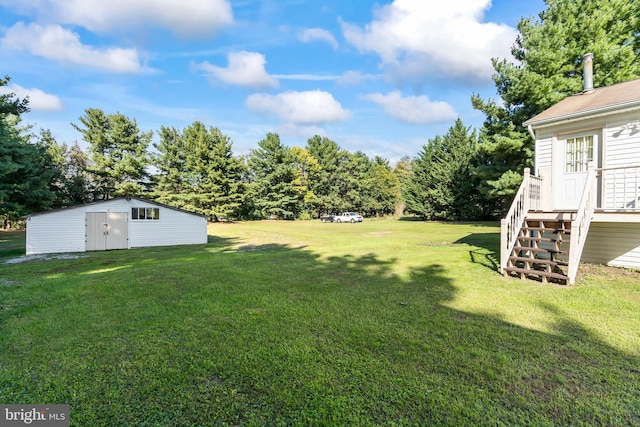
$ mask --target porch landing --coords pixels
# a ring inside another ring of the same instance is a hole
[[[640,212],[620,212],[600,210],[595,210],[591,222],[610,223],[640,223]],[[577,215],[577,211],[531,211],[525,216],[529,219],[534,220],[550,220],[554,219],[560,221],[574,221]]]

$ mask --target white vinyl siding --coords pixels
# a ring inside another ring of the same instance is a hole
[[[609,168],[614,168],[634,166],[640,166],[640,122],[635,115],[628,115],[623,119],[608,123],[606,133],[607,142],[605,154],[604,167]],[[628,209],[635,209],[640,208],[640,168],[634,169],[613,169],[605,171],[601,179],[605,197],[602,201],[602,207],[607,210]]]
[[[129,243],[131,248],[139,247],[160,246],[190,244],[207,242],[207,223],[205,218],[197,215],[194,215],[173,209],[160,207],[159,216],[159,220],[139,220],[130,222],[129,231]],[[145,206],[138,201],[134,203],[136,207],[157,207],[157,205],[151,205]]]
[[[607,142],[606,149],[606,156],[604,164],[605,167],[612,167],[640,165],[640,123],[636,117],[631,116],[627,119],[608,123],[606,133],[606,138]]]
[[[542,168],[550,167],[552,164],[552,151],[553,135],[550,131],[539,135],[535,145],[535,157],[536,171],[538,171]]]
[[[591,224],[582,257],[582,261],[607,264],[614,266],[640,268],[640,224],[636,223],[601,223],[595,222]]]
[[[117,199],[45,213],[35,214],[27,217],[26,254],[36,254],[66,252],[84,252],[86,248],[86,212],[117,212],[126,213],[128,220],[128,247],[166,246],[188,244],[201,244],[207,242],[207,223],[204,217],[133,198],[132,200]],[[159,220],[131,220],[131,207],[159,209]]]
[[[76,208],[39,215],[35,215],[27,218],[26,224],[27,228],[26,233],[26,255],[36,254],[66,252],[81,252],[85,251],[85,210],[81,208]]]

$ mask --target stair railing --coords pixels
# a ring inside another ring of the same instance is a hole
[[[531,205],[530,195],[531,189],[531,181],[530,168],[525,168],[524,173],[523,180],[519,189],[515,196],[512,204],[506,216],[501,221],[501,235],[500,258],[500,272],[504,275],[504,268],[507,267],[509,257],[515,247],[520,230],[524,224],[525,219]]]
[[[581,257],[586,241],[592,218],[596,208],[597,200],[597,188],[596,171],[592,162],[589,162],[588,169],[588,173],[583,193],[576,217],[572,222],[571,229],[571,235],[569,251],[568,274],[568,279],[569,283],[574,285]]]

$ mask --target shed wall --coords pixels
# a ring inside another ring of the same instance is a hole
[[[26,254],[37,254],[67,252],[84,252],[86,248],[86,212],[126,212],[128,220],[128,247],[166,246],[188,244],[202,244],[207,242],[207,222],[205,218],[200,216],[158,205],[139,199],[114,199],[108,201],[29,216],[27,220],[26,247]],[[131,207],[148,207],[160,209],[160,220],[131,220]]]
[[[61,211],[53,212],[41,215],[35,215],[27,218],[26,225],[26,255],[63,252],[81,252],[85,251],[85,209],[79,207]]]
[[[160,207],[160,220],[131,220],[131,207],[159,207],[155,204],[132,200],[128,206],[129,218],[129,244],[131,248],[140,247],[191,244],[200,244],[207,243],[207,220],[203,217],[172,209]]]

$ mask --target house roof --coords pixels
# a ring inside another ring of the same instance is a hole
[[[594,89],[592,92],[582,93],[570,96],[566,98],[523,123],[523,125],[535,127],[553,123],[560,121],[565,121],[599,115],[612,113],[627,109],[640,109],[640,79],[629,81],[608,86]]]
[[[48,214],[53,212],[57,212],[74,209],[106,203],[124,199],[129,200],[135,200],[140,201],[181,212],[188,214],[203,217],[207,217],[201,214],[189,211],[172,206],[164,204],[151,200],[139,197],[127,196],[123,196],[105,200],[97,201],[89,203],[65,207],[52,210],[34,213],[25,216],[25,217]]]

